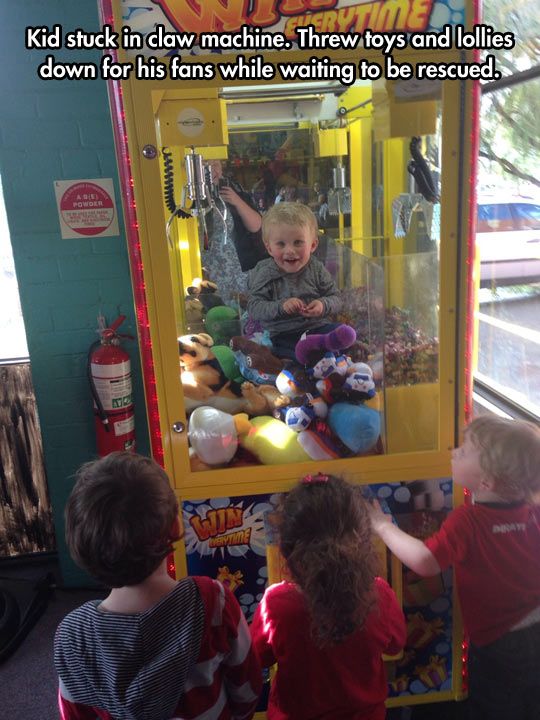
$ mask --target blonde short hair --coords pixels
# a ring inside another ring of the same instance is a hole
[[[272,206],[263,216],[262,221],[262,234],[263,240],[266,244],[270,227],[279,224],[307,227],[314,239],[318,239],[318,226],[316,218],[311,209],[305,204],[293,202],[282,202]]]
[[[483,471],[494,483],[494,491],[507,500],[531,500],[533,495],[540,490],[540,428],[529,422],[502,418],[497,416],[483,415],[475,419],[465,430],[465,435],[479,452],[479,462]]]

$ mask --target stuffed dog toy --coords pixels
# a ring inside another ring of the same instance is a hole
[[[255,386],[248,382],[238,382],[239,372],[231,349],[226,346],[214,346],[212,338],[208,334],[201,333],[192,335],[185,335],[178,338],[181,378],[184,394],[186,411],[190,412],[197,406],[208,405],[230,413],[246,412],[250,415],[271,414],[275,408],[288,404],[289,399],[280,393],[275,386],[267,385]]]
[[[203,280],[196,278],[191,286],[186,287],[186,300],[191,299],[198,299],[206,312],[213,307],[225,305],[218,293],[218,289],[216,284],[208,280]]]

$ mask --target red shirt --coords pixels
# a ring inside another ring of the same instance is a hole
[[[99,601],[89,602],[70,613],[61,623],[55,636],[55,663],[60,683],[59,700],[60,714],[63,720],[111,720],[118,717],[142,717],[146,719],[181,718],[185,720],[249,720],[253,716],[261,686],[261,673],[243,613],[232,592],[215,580],[205,577],[189,577],[179,581],[173,590],[146,612],[131,614],[99,612]]]
[[[506,633],[540,605],[540,508],[523,504],[516,506],[508,505],[477,504],[462,506],[452,512],[435,535],[426,540],[426,544],[437,560],[442,570],[453,564],[456,576],[456,581],[465,627],[473,643],[480,646],[491,643]]]
[[[405,621],[394,592],[383,579],[377,577],[375,584],[377,603],[366,619],[364,626],[335,646],[320,648],[311,639],[310,620],[303,596],[294,584],[285,582],[269,587],[257,609],[251,628],[253,643],[263,666],[268,667],[277,662],[278,668],[272,684],[267,715],[270,720],[346,720],[383,720],[385,716],[385,700],[387,696],[387,682],[382,653],[395,654],[404,646],[406,637]]]

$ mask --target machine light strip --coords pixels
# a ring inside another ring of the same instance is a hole
[[[108,85],[113,131],[115,142],[121,190],[123,194],[128,253],[131,269],[137,323],[141,354],[143,379],[145,390],[151,448],[153,457],[159,464],[164,465],[164,454],[160,421],[150,326],[137,214],[137,209],[133,191],[134,185],[128,143],[122,89],[118,81],[109,80]],[[114,26],[114,17],[112,7],[112,0],[101,0],[100,5],[102,23]],[[116,51],[109,50],[114,62],[118,60]]]

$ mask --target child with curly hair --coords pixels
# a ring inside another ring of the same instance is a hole
[[[404,647],[406,636],[404,617],[395,595],[387,583],[377,575],[377,559],[372,543],[369,515],[360,489],[337,477],[318,475],[307,476],[285,496],[279,516],[279,546],[293,581],[279,583],[269,587],[256,611],[251,630],[254,646],[264,668],[277,663],[277,671],[272,684],[268,708],[268,720],[361,720],[382,720],[385,716],[387,683],[382,653],[395,654]]]

